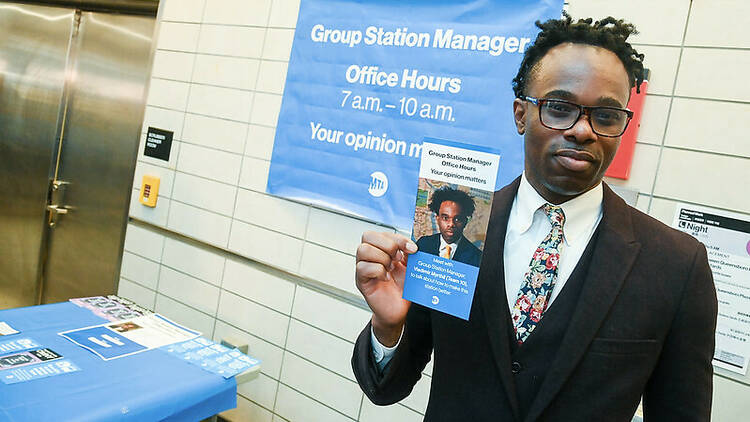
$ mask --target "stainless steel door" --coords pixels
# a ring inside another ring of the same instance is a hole
[[[83,12],[77,34],[73,38],[73,62],[67,111],[56,179],[68,183],[60,200],[68,209],[50,232],[48,257],[45,266],[42,288],[42,303],[56,302],[75,297],[116,293],[136,157],[145,104],[145,92],[150,71],[154,18],[146,17]]]
[[[41,248],[46,230],[44,212],[47,201],[51,163],[56,150],[55,146],[63,89],[70,36],[73,26],[74,12],[70,10],[24,5],[0,4],[0,309],[36,304],[38,297],[38,286],[40,267]]]
[[[0,3],[0,309],[66,300],[71,297],[107,294],[116,292],[127,215],[152,56],[153,17],[87,12],[41,6]],[[63,211],[53,229],[48,226],[48,200]],[[57,181],[64,187],[50,195],[50,182]]]

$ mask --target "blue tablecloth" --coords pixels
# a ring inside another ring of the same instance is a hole
[[[85,309],[65,301],[61,303],[0,311],[0,320],[9,324],[21,333],[8,336],[0,336],[0,340],[11,340],[15,338],[31,338],[43,347],[51,349],[80,367],[81,371],[8,385],[0,384],[0,421],[17,421],[192,421],[199,420],[236,406],[236,383],[234,378],[226,379],[178,359],[161,350],[153,350],[109,361],[104,360],[58,335],[59,332],[108,322]]]

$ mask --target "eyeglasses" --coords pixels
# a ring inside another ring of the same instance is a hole
[[[550,129],[565,130],[572,128],[577,122],[582,114],[587,115],[592,129],[595,134],[606,137],[618,137],[623,134],[633,116],[633,112],[626,109],[604,106],[584,106],[564,100],[550,99],[541,99],[522,95],[520,98],[536,105],[539,109],[539,115],[542,125]]]
[[[442,221],[442,222],[447,224],[448,223],[452,221],[453,223],[458,225],[460,224],[464,224],[468,223],[469,220],[470,222],[471,217],[466,216],[462,216],[450,217],[446,215],[440,215],[436,217]]]

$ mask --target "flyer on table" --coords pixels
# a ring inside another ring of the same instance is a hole
[[[745,375],[750,361],[750,218],[739,214],[721,210],[678,203],[672,227],[692,235],[702,242],[706,247],[716,289],[719,309],[716,334],[716,347],[713,362],[715,366]]]
[[[413,224],[412,237],[420,250],[408,258],[403,299],[467,320],[470,313],[485,241],[494,191],[498,174],[500,157],[498,153],[488,148],[429,138],[425,138],[423,143]]]
[[[118,358],[179,342],[190,340],[198,337],[200,333],[185,328],[157,314],[150,314],[130,319],[111,322],[95,326],[81,328],[60,333],[59,334],[76,344],[89,350],[105,360]]]

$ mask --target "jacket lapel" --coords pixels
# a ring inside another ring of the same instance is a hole
[[[452,258],[455,260],[461,260],[462,256],[463,256],[467,249],[465,243],[467,240],[462,236],[459,240],[456,247],[456,251]]]
[[[580,298],[555,358],[535,399],[525,420],[533,421],[538,418],[560,390],[585,353],[617,296],[640,250],[640,245],[633,236],[630,212],[627,205],[605,183],[604,187],[603,216],[599,228],[600,232],[584,283]]]
[[[480,298],[487,328],[492,351],[499,374],[516,420],[520,420],[520,412],[511,369],[510,349],[507,326],[510,322],[510,314],[508,309],[505,290],[503,255],[504,241],[511,207],[520,183],[520,177],[513,182],[494,194],[491,214],[481,268],[478,277],[477,294]]]

